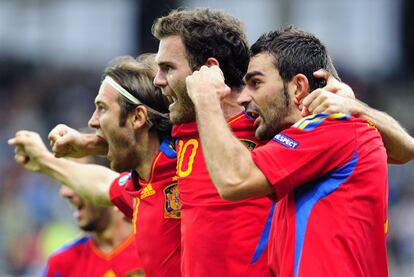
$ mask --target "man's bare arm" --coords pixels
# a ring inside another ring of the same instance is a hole
[[[361,117],[371,121],[378,129],[381,134],[388,156],[388,163],[402,164],[414,159],[414,138],[393,118],[387,114],[372,108],[360,101],[355,99],[352,89],[344,83],[337,80],[328,72],[324,70],[319,70],[313,73],[316,78],[323,78],[327,80],[327,84],[324,88],[315,90],[310,94],[300,103],[303,116],[307,115],[311,113],[319,113],[323,112],[330,113],[336,113],[338,112],[347,113],[357,117]]]
[[[94,203],[104,205],[111,205],[109,194],[109,189],[112,182],[119,174],[103,166],[79,163],[74,161],[62,158],[57,158],[51,153],[47,149],[40,136],[36,133],[28,131],[19,131],[14,138],[10,139],[8,143],[15,146],[15,156],[16,162],[22,165],[25,169],[46,175],[61,184],[69,187],[83,198]]]
[[[372,108],[359,100],[348,97],[344,97],[340,95],[334,94],[324,89],[317,89],[307,96],[302,103],[306,110],[311,113],[322,113],[320,112],[335,113],[340,112],[350,114],[354,116],[364,118],[372,122],[377,128],[381,134],[388,156],[388,162],[391,163],[401,164],[406,163],[414,159],[414,139],[397,121],[387,114]]]
[[[365,104],[357,100],[351,114],[367,119],[374,123],[374,124],[380,132],[387,152],[389,163],[400,164],[406,163],[414,159],[414,139],[396,120],[386,113],[372,108]]]
[[[204,66],[198,71],[194,72],[192,76],[187,77],[186,83],[188,92],[196,108],[196,112],[197,122],[205,160],[211,177],[221,197],[228,200],[234,201],[248,198],[265,196],[274,193],[273,188],[260,170],[255,164],[248,149],[232,134],[224,118],[220,103],[220,98],[230,90],[224,83],[221,71],[216,65],[209,68]]]

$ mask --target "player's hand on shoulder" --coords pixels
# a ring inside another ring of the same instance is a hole
[[[352,88],[346,84],[338,80],[330,73],[325,70],[321,69],[313,73],[316,78],[322,78],[326,80],[326,87],[316,89],[303,99],[299,106],[303,117],[311,114],[324,113],[338,113],[353,114],[357,111],[358,102],[355,98]]]
[[[305,97],[299,107],[301,110],[302,116],[307,116],[311,114],[324,113],[331,113],[329,114],[338,113],[353,114],[354,106],[357,104],[355,99],[338,95],[328,91],[322,88],[323,89],[315,89],[312,93]]]
[[[312,74],[316,78],[321,78],[326,80],[326,85],[322,88],[327,91],[338,95],[355,99],[355,95],[354,92],[350,86],[345,83],[338,80],[330,73],[327,71],[323,69],[319,69]]]
[[[40,171],[42,164],[42,160],[48,156],[52,155],[48,150],[46,146],[38,133],[24,130],[21,130],[16,133],[15,137],[8,140],[8,144],[15,146],[15,159],[17,163],[22,165],[26,169],[32,171]]]

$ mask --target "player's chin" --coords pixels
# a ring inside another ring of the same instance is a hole
[[[126,162],[122,163],[114,159],[114,160],[111,161],[110,165],[111,169],[112,169],[117,172],[122,172],[129,171],[135,167],[133,166],[128,166],[128,164]]]
[[[173,124],[177,125],[180,124],[185,123],[185,120],[181,113],[173,111],[174,112],[170,112],[170,120]]]
[[[77,222],[79,228],[83,229],[83,227],[87,225],[87,221],[85,219],[84,215],[78,213],[76,216],[74,216]]]
[[[111,149],[110,147],[107,156],[108,161],[110,161],[110,165],[111,169],[116,170],[114,171],[121,172],[126,170],[123,170],[125,166],[125,162],[120,161],[117,155],[114,155],[112,154],[117,152],[111,151]]]
[[[177,118],[177,115],[170,111],[169,113],[169,117],[170,121],[174,124],[180,124],[179,122],[179,118]]]
[[[174,124],[176,125],[185,123],[194,122],[195,120],[195,112],[192,111],[194,110],[186,109],[175,109],[172,111],[170,111],[170,121]]]
[[[112,170],[113,168],[113,170],[118,172],[122,172],[121,166],[115,161],[114,160],[110,160],[110,166]]]
[[[269,140],[273,138],[275,134],[274,133],[273,129],[269,126],[262,122],[257,128],[255,134],[256,138],[260,140]]]
[[[78,225],[81,230],[88,232],[94,231],[95,229],[95,225],[89,221],[86,221],[86,220],[82,222],[78,222]]]

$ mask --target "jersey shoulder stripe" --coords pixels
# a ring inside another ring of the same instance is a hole
[[[166,137],[162,142],[159,148],[159,151],[165,154],[167,157],[172,158],[176,158],[177,156],[175,148],[175,144],[172,138],[170,137]]]
[[[330,119],[343,120],[349,119],[351,117],[349,114],[339,113],[332,114],[326,113],[318,113],[320,114],[313,115],[306,117],[299,121],[294,124],[293,127],[306,131],[311,131],[318,127],[320,125],[328,118]]]

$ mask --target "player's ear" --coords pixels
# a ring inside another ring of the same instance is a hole
[[[219,63],[217,59],[213,57],[209,57],[206,62],[205,64],[208,68],[209,67],[216,65],[219,66]]]
[[[140,128],[146,124],[149,115],[148,113],[148,109],[143,105],[139,105],[137,106],[136,106],[132,113],[131,118],[134,128]]]
[[[294,96],[294,103],[298,106],[305,97],[310,93],[309,88],[309,82],[307,78],[304,74],[296,74],[292,79],[291,83],[292,83],[295,89]]]

